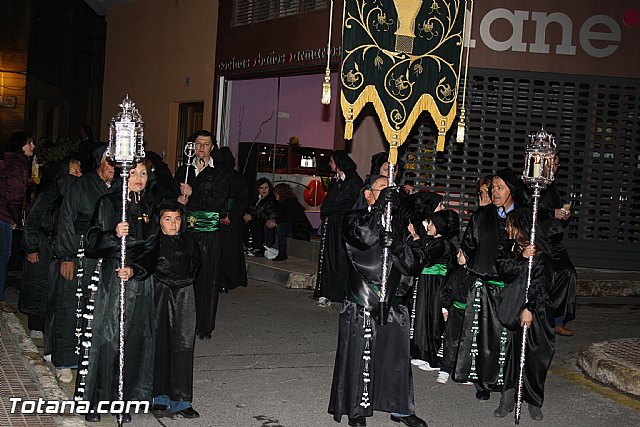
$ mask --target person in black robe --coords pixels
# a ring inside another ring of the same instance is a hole
[[[386,189],[387,179],[383,177],[374,180],[370,188],[365,190],[365,197],[369,204],[369,209],[349,212],[344,218],[343,231],[347,253],[350,260],[349,279],[345,298],[340,312],[338,342],[328,411],[338,423],[345,414],[350,426],[366,426],[366,417],[372,416],[374,410],[390,412],[392,421],[418,427],[428,425],[415,414],[413,384],[409,353],[409,314],[404,302],[411,278],[419,273],[423,260],[420,242],[412,238],[406,230],[384,231],[382,215],[387,202],[397,206],[398,196],[396,188]],[[382,281],[382,260],[385,247],[389,248],[390,265],[387,287],[386,313],[380,313],[378,307],[380,285]],[[386,321],[384,325],[380,325],[381,315]]]
[[[563,204],[555,182],[551,182],[542,193],[539,203],[538,217],[550,240],[553,260],[554,277],[550,292],[550,299],[555,311],[555,334],[563,336],[572,336],[573,332],[566,327],[567,323],[575,318],[577,289],[577,275],[576,270],[563,243],[564,231],[570,220],[570,204]],[[559,164],[559,155],[556,155],[556,162],[554,163],[555,173]]]
[[[401,227],[410,227],[417,235],[421,236],[421,241],[428,249],[425,261],[430,266],[443,256],[445,249],[445,243],[439,240],[434,242],[432,237],[428,237],[423,221],[427,221],[429,216],[437,210],[443,209],[442,196],[433,192],[420,192],[408,196],[403,199],[394,217]],[[423,344],[427,333],[426,327],[429,322],[426,315],[430,292],[425,288],[424,283],[420,284],[420,276],[413,279],[412,288],[412,297],[408,304],[411,309],[411,347],[412,365],[429,367],[429,363],[422,357],[426,357]]]
[[[54,217],[57,218],[62,196],[73,182],[82,175],[78,161],[70,161],[60,167],[61,171],[55,181],[49,184],[45,190],[38,195],[25,223],[22,241],[22,247],[26,255],[23,278],[24,284],[20,294],[19,307],[20,311],[28,315],[28,326],[31,331],[31,338],[44,338],[43,333],[49,329],[46,325],[48,302],[51,288],[49,275],[50,265],[53,259],[53,251],[51,244],[55,226]],[[50,339],[45,340],[45,346],[50,345]],[[50,354],[50,348],[45,350],[45,355]]]
[[[467,298],[464,323],[454,375],[455,380],[475,382],[476,396],[479,400],[489,400],[491,390],[498,390],[504,383],[504,360],[507,331],[498,321],[495,308],[495,298],[504,287],[496,269],[496,261],[500,245],[506,238],[506,216],[514,209],[527,203],[525,186],[510,168],[498,170],[492,181],[491,195],[493,204],[479,207],[470,219],[461,243],[461,247],[468,270],[477,277],[472,289]]]
[[[94,408],[101,401],[118,401],[119,305],[121,280],[125,280],[124,345],[124,400],[152,401],[153,387],[154,337],[154,308],[152,275],[157,258],[156,242],[157,228],[152,219],[152,208],[145,193],[149,172],[143,161],[129,171],[126,221],[122,221],[122,195],[118,193],[107,194],[98,201],[87,235],[86,256],[102,260],[95,297],[92,327],[92,336],[83,398]],[[120,268],[121,258],[121,239],[126,235],[126,259],[124,268]],[[85,421],[96,422],[102,417],[96,412],[91,412],[85,416]],[[122,419],[126,422],[132,418],[126,413]]]
[[[272,184],[267,178],[263,177],[256,180],[254,197],[253,201],[244,213],[243,218],[245,224],[244,231],[244,240],[247,251],[247,255],[252,256],[260,257],[264,256],[265,234],[265,225],[266,221],[275,217],[276,202]]]
[[[363,182],[356,170],[356,165],[344,150],[336,150],[331,154],[330,165],[332,170],[336,175],[332,180],[325,198],[321,207],[321,215],[323,219],[321,247],[318,263],[318,272],[314,294],[314,298],[318,300],[318,305],[327,306],[332,302],[341,302],[344,298],[347,280],[348,264],[342,236],[342,223],[345,214],[350,211],[358,197]]]
[[[82,243],[86,249],[86,236],[99,197],[114,191],[119,185],[112,185],[115,169],[106,159],[106,147],[102,147],[94,153],[98,161],[98,168],[85,174],[72,185],[64,196],[57,223],[57,231],[54,236],[53,247],[55,258],[51,265],[51,281],[54,287],[55,312],[53,316],[52,363],[59,369],[59,378],[69,383],[72,379],[70,368],[75,367],[78,361],[76,348],[80,342],[75,330],[78,326],[77,310],[79,301],[77,294],[78,284],[78,267],[80,260],[77,254]],[[84,273],[81,279],[82,293],[86,295],[88,283],[96,265],[96,260],[86,254],[82,260]],[[80,306],[84,307],[84,297],[81,297]]]
[[[380,152],[375,154],[371,158],[371,165],[369,174],[365,178],[361,187],[358,193],[358,197],[353,205],[352,209],[356,210],[365,209],[367,208],[367,203],[364,197],[364,189],[371,185],[373,179],[374,180],[380,176],[388,177],[388,168],[389,164],[388,160],[389,152]],[[398,163],[395,165],[394,180],[395,183],[399,183],[402,181],[404,174],[404,161],[398,159]],[[401,188],[400,197],[402,202],[407,195],[415,194],[415,188],[409,185],[404,185]]]
[[[458,350],[464,321],[464,317],[467,304],[467,299],[470,291],[475,282],[475,276],[468,271],[464,264],[464,257],[461,250],[458,248],[457,259],[457,263],[447,277],[443,292],[442,302],[443,314],[445,318],[445,328],[443,338],[443,353],[440,370],[436,382],[442,384],[447,383],[453,372],[458,354]]]
[[[226,205],[226,213],[220,221],[220,230],[222,246],[222,261],[223,269],[221,277],[221,290],[226,292],[239,286],[247,287],[247,274],[244,254],[242,233],[244,226],[243,215],[248,207],[249,197],[244,178],[235,168],[235,160],[228,146],[221,149],[230,177],[229,193]]]
[[[497,266],[499,275],[505,283],[505,288],[497,300],[497,311],[500,322],[508,329],[505,376],[500,404],[493,414],[497,417],[504,417],[514,409],[516,391],[519,376],[523,326],[528,325],[526,355],[523,379],[523,400],[528,403],[529,412],[532,420],[543,420],[542,408],[544,398],[544,389],[547,373],[553,356],[555,344],[554,327],[554,310],[548,295],[553,279],[553,263],[550,246],[542,228],[537,225],[535,245],[530,244],[533,216],[531,210],[525,208],[514,211],[507,219],[507,231],[510,239],[514,240],[513,249],[498,259]],[[530,286],[527,293],[527,282],[529,259],[533,256]]]
[[[419,217],[412,221],[412,227],[420,233],[420,240],[425,244],[425,260],[422,271],[417,280],[412,307],[416,309],[411,350],[412,364],[425,371],[438,370],[442,363],[438,354],[442,344],[442,336],[444,332],[445,322],[442,310],[442,296],[447,275],[455,258],[455,247],[451,241],[452,237],[457,237],[459,226],[458,214],[450,210],[441,210],[429,214],[428,218],[421,221]],[[427,222],[426,228],[423,222]]]
[[[199,248],[190,231],[182,231],[183,206],[174,201],[167,200],[158,206],[160,229],[157,242],[158,248],[158,258],[154,274],[155,340],[155,349],[153,399],[155,410],[168,410],[189,419],[199,417],[199,413],[192,408],[193,390],[193,367],[196,323],[195,308],[195,297],[193,285],[200,262]]]
[[[275,238],[277,236],[278,254],[272,261],[283,261],[288,259],[287,248],[287,238],[291,237],[294,239],[309,241],[312,227],[306,215],[304,208],[297,199],[290,185],[284,183],[280,183],[274,187],[274,191],[276,202],[276,206],[275,215],[272,219],[268,219],[265,224],[266,230],[275,230]],[[275,243],[267,236],[266,242],[267,246],[271,246]]]
[[[225,212],[230,185],[230,177],[221,152],[217,147],[210,132],[201,129],[188,139],[195,142],[196,154],[193,165],[184,165],[179,168],[174,177],[180,188],[179,202],[186,206],[187,212],[186,219],[187,227],[193,234],[200,247],[202,259],[206,261],[199,270],[194,285],[196,301],[197,331],[199,339],[210,339],[214,329],[220,291],[222,270],[222,247],[219,229],[221,216]],[[188,183],[184,183],[186,175]]]

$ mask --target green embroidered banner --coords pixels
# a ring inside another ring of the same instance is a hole
[[[456,99],[459,81],[466,0],[345,0],[345,9],[343,35],[343,58],[341,74],[341,106],[346,121],[345,138],[350,140],[353,135],[353,122],[367,103],[372,103],[380,119],[385,136],[391,147],[390,160],[396,163],[398,146],[404,142],[420,114],[427,110],[438,127],[437,150],[443,151],[445,135],[456,115]]]

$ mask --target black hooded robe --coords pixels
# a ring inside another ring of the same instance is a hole
[[[503,305],[510,307],[519,307],[510,323],[507,338],[504,383],[503,390],[517,388],[520,366],[520,360],[523,329],[519,325],[519,314],[526,307],[533,314],[533,320],[527,334],[527,343],[525,365],[523,380],[523,400],[536,407],[542,407],[544,399],[544,388],[547,374],[554,353],[555,341],[553,315],[553,309],[549,299],[548,291],[553,279],[553,261],[547,254],[543,253],[534,257],[528,303],[524,305],[524,299],[527,283],[528,260],[522,257],[497,260],[500,277],[504,278],[506,287],[516,287],[518,292],[504,292],[498,301],[499,309]]]
[[[222,245],[222,262],[221,289],[234,289],[239,286],[247,287],[247,275],[243,244],[243,234],[244,224],[243,215],[249,205],[249,197],[244,177],[234,168],[235,160],[229,148],[224,146],[221,150],[225,158],[226,165],[230,175],[229,184],[229,192],[226,205],[227,218],[231,221],[228,225],[220,223],[220,233]]]
[[[556,186],[553,182],[543,192],[540,201],[538,216],[549,238],[551,245],[553,264],[553,282],[549,292],[550,300],[555,312],[554,317],[563,319],[563,325],[575,318],[577,289],[577,274],[566,249],[562,243],[564,235],[564,229],[567,225],[568,221],[556,219],[554,210],[561,208],[561,199]]]
[[[205,260],[196,277],[194,285],[196,304],[197,331],[205,335],[210,334],[215,328],[215,321],[221,284],[222,266],[222,244],[219,229],[215,231],[193,231],[194,238],[199,244],[201,259]],[[188,221],[190,212],[214,212],[222,215],[226,210],[226,204],[230,186],[230,176],[224,164],[224,160],[219,149],[215,149],[210,153],[214,163],[214,167],[207,165],[196,175],[193,165],[189,167],[188,183],[192,186],[192,194],[189,198],[186,208]],[[176,182],[184,182],[186,166],[182,165],[177,171],[175,176]]]
[[[173,236],[159,234],[157,242],[158,248],[158,257],[154,277],[155,327],[155,355],[153,397],[167,395],[173,401],[191,402],[193,397],[193,367],[196,325],[194,282],[200,262],[199,248],[189,231]]]
[[[343,150],[333,151],[332,156],[336,165],[345,175],[344,180],[337,178],[332,179],[329,189],[321,207],[321,214],[324,218],[320,257],[318,263],[318,272],[314,298],[324,297],[335,302],[340,302],[344,299],[348,278],[348,261],[342,235],[342,225],[345,214],[351,210],[358,196],[362,184],[362,180],[356,171],[355,163]]]
[[[152,274],[157,256],[155,244],[157,229],[152,220],[152,209],[148,204],[143,193],[140,201],[129,201],[127,205],[127,221],[130,227],[126,242],[126,264],[134,269],[134,276],[125,283],[124,400],[135,400],[148,401],[152,400],[154,349],[154,294]],[[87,257],[103,259],[96,296],[88,370],[83,398],[95,406],[98,401],[109,401],[118,400],[119,300],[120,281],[115,270],[120,266],[121,239],[116,236],[115,227],[121,220],[121,194],[109,194],[99,199],[87,236]]]
[[[381,282],[383,249],[378,240],[382,229],[381,214],[375,211],[362,210],[349,213],[344,219],[344,238],[350,262],[347,294],[340,311],[338,342],[328,411],[338,423],[343,415],[353,418],[361,416],[369,417],[376,410],[409,415],[414,414],[414,398],[412,374],[409,355],[409,314],[403,299],[395,296],[402,278],[411,278],[419,273],[423,260],[420,243],[400,241],[391,252],[391,266],[387,282],[388,308],[386,325],[380,326],[377,322],[378,287]],[[370,382],[365,382],[365,364],[363,357],[367,342],[370,349],[370,359],[367,365]],[[365,383],[368,390],[369,406],[363,406]],[[365,334],[367,318],[371,330],[369,339]],[[365,315],[365,307],[371,314]]]
[[[412,312],[415,306],[414,331],[411,343],[411,358],[425,361],[429,363],[431,367],[440,367],[440,361],[437,355],[441,345],[445,324],[442,312],[442,297],[447,274],[452,262],[452,247],[450,242],[442,238],[434,238],[426,246],[426,252],[424,268],[417,280],[416,286],[413,290],[415,305],[412,304]]]
[[[76,366],[79,358],[75,351],[78,340],[75,334],[77,323],[76,313],[78,302],[76,294],[77,284],[78,250],[83,235],[85,239],[98,199],[102,196],[114,190],[117,186],[108,186],[99,176],[95,169],[75,181],[63,198],[60,210],[56,234],[54,238],[53,247],[56,258],[51,265],[51,276],[55,294],[55,313],[53,319],[52,363],[58,367]],[[97,262],[85,253],[84,262],[84,275],[82,281],[83,290],[86,295],[86,289]],[[74,261],[75,267],[72,280],[68,281],[60,275],[60,261]]]
[[[495,264],[501,242],[506,240],[506,219],[500,218],[495,206],[491,204],[477,209],[470,219],[461,242],[461,248],[467,260],[467,269],[477,278],[467,298],[462,335],[461,335],[454,375],[456,381],[473,381],[482,389],[495,390],[503,384],[504,364],[500,362],[500,354],[505,352],[504,343],[500,342],[506,338],[506,331],[497,319],[495,298],[503,286],[500,282]],[[474,340],[477,344],[477,354],[473,358]],[[476,332],[474,325],[478,328]]]

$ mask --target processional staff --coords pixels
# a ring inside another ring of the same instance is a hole
[[[535,244],[536,228],[538,208],[541,191],[554,181],[555,177],[556,148],[555,138],[543,128],[530,136],[530,141],[526,148],[525,161],[525,166],[522,179],[534,192],[533,197],[533,214],[530,244]],[[523,326],[519,369],[518,386],[515,415],[515,424],[519,425],[523,395],[523,378],[525,365],[528,325]],[[528,261],[527,283],[525,294],[525,304],[528,303],[528,295],[531,283],[531,277],[533,265],[533,256]]]
[[[135,164],[143,160],[145,156],[143,131],[144,123],[134,103],[127,95],[120,105],[122,111],[112,118],[109,125],[109,143],[107,151],[107,158],[121,170],[122,186],[122,209],[121,222],[127,222],[128,182],[129,170],[135,167]],[[119,293],[119,323],[118,400],[123,401],[124,362],[125,292],[125,280],[121,279]],[[126,265],[126,236],[121,237],[120,266],[122,270]],[[118,426],[122,426],[123,420],[122,414],[118,414]]]

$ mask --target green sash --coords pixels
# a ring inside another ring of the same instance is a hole
[[[454,301],[453,303],[453,307],[462,310],[466,310],[466,303],[461,302],[457,301]]]
[[[488,280],[484,283],[488,284],[493,285],[501,289],[504,288],[505,285],[504,282],[500,281],[496,281]]]
[[[187,229],[194,232],[212,232],[218,230],[219,214],[218,212],[199,211],[189,211],[186,216],[187,222]]]
[[[427,267],[424,268],[421,274],[426,275],[433,275],[446,276],[448,270],[446,265],[444,264],[434,264],[433,266]]]

